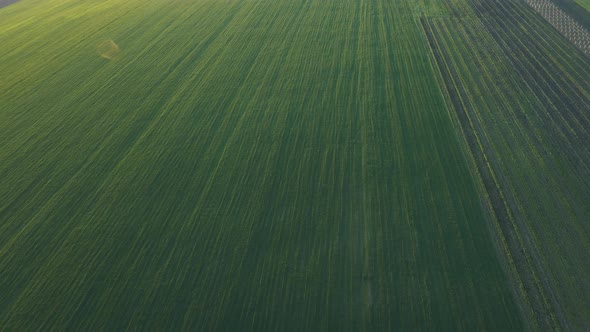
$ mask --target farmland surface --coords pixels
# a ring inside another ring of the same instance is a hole
[[[590,59],[522,0],[108,0],[102,1],[22,0],[0,10],[0,330],[87,329],[271,331],[452,330],[590,329],[590,133]]]
[[[589,11],[590,11],[590,0],[577,0],[579,1],[575,1],[577,2]]]

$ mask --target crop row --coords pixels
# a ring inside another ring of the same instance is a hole
[[[492,143],[483,128],[484,122],[477,113],[483,106],[475,106],[467,86],[478,86],[476,82],[471,82],[461,76],[460,71],[465,71],[464,64],[454,64],[449,51],[455,44],[451,41],[446,43],[441,39],[435,40],[433,36],[444,29],[444,24],[425,23],[425,30],[432,48],[433,53],[437,60],[449,100],[452,106],[470,153],[477,166],[476,175],[481,178],[485,196],[489,202],[494,217],[497,221],[495,232],[499,235],[503,253],[508,255],[508,262],[516,275],[518,291],[521,292],[526,305],[534,307],[535,311],[540,313],[539,317],[534,317],[538,320],[543,317],[550,317],[545,301],[541,299],[543,290],[534,277],[529,263],[530,259],[525,249],[522,238],[515,223],[510,206],[515,204],[513,198],[502,192],[500,183],[507,181],[495,170],[499,162],[497,154],[486,154],[486,151],[493,151]],[[480,84],[482,90],[489,86]],[[535,299],[529,299],[533,291]],[[523,293],[522,289],[527,289],[527,293]]]
[[[590,158],[587,129],[590,87],[585,79],[590,69],[587,59],[526,6],[517,2],[471,1],[473,17],[478,20],[422,18],[422,23],[450,105],[482,184],[482,193],[487,199],[496,221],[496,233],[515,278],[516,292],[522,295],[524,305],[540,327],[549,328],[574,326],[580,328],[590,323],[574,313],[584,313],[585,300],[570,300],[578,288],[562,286],[566,283],[587,278],[587,263],[583,263],[579,252],[588,249],[588,227],[582,222],[589,216],[584,211],[588,206],[588,181]],[[581,265],[573,265],[564,273],[564,257],[570,257]],[[566,239],[570,242],[566,246],[562,242]]]

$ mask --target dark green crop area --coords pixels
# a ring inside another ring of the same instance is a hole
[[[23,0],[0,9],[0,330],[20,331],[35,330],[351,331],[582,329],[590,328],[590,170],[590,61],[521,0],[111,0],[101,1]]]

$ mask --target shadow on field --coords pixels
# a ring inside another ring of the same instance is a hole
[[[20,0],[0,0],[0,8],[2,8],[10,5],[19,1]]]

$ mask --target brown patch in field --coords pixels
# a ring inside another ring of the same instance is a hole
[[[121,52],[121,51],[118,45],[112,40],[105,40],[97,45],[97,53],[103,58],[109,60],[113,60],[119,56]]]

